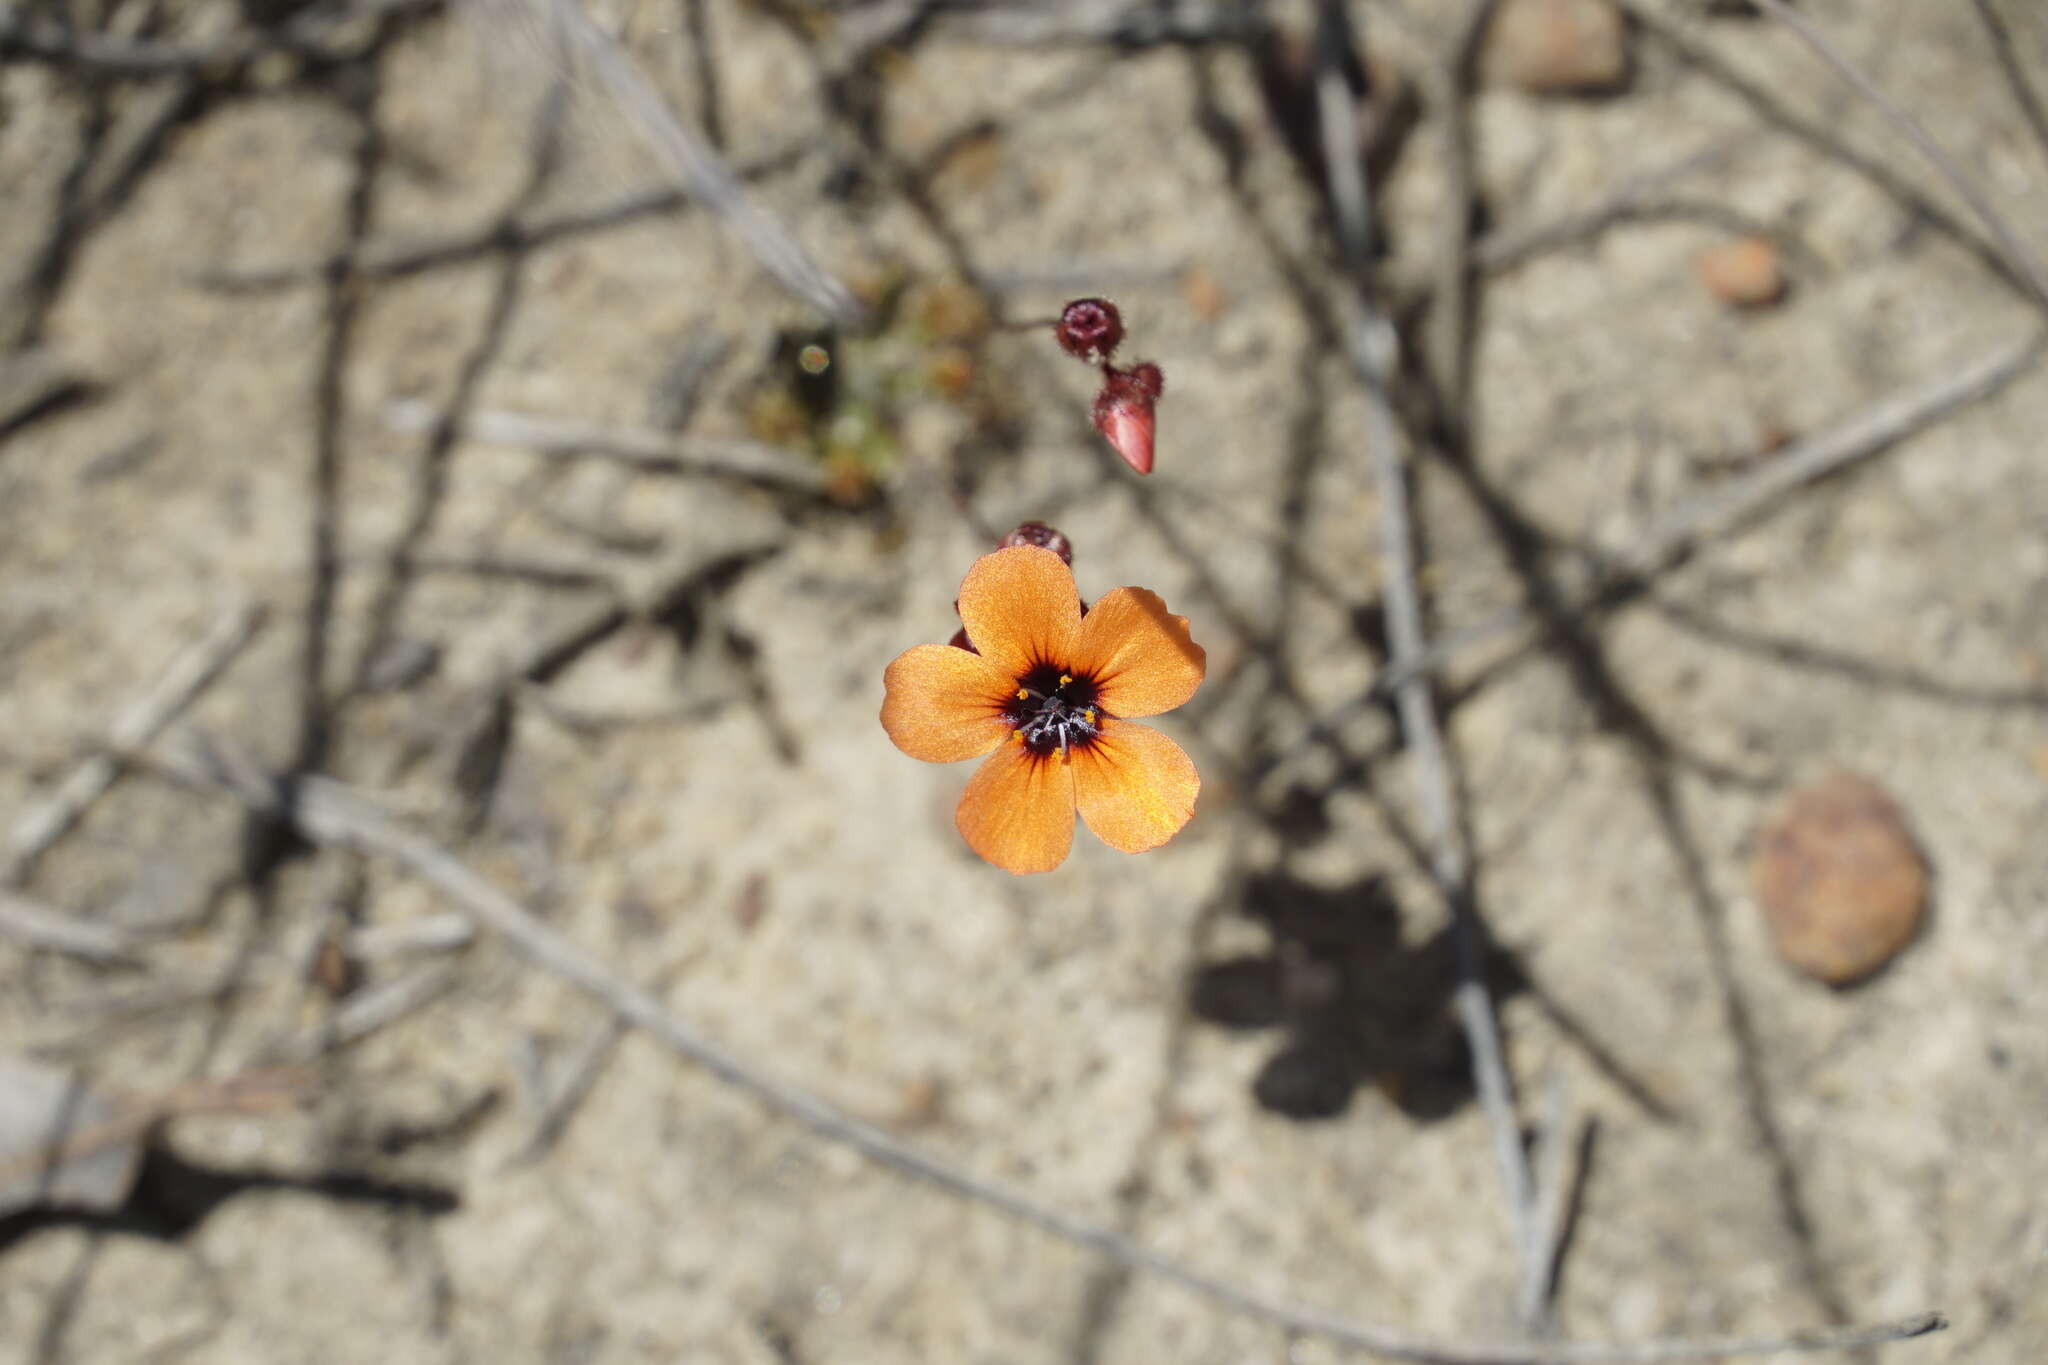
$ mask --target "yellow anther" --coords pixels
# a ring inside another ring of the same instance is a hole
[[[1097,713],[1095,708],[1090,707],[1085,709],[1083,713],[1083,719],[1091,727],[1097,725]]]
[[[1021,728],[1013,729],[1013,738],[1020,742],[1025,741],[1025,731]]]
[[[1016,699],[1021,701],[1029,699],[1031,694],[1028,688],[1019,687],[1015,695]]]
[[[1064,687],[1073,682],[1074,679],[1072,675],[1063,673],[1059,679],[1059,686]]]

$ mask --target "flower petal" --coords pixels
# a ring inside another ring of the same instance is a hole
[[[1047,872],[1061,865],[1070,850],[1075,817],[1074,764],[1055,755],[1038,755],[1021,742],[1005,743],[981,765],[966,788],[956,813],[956,824],[971,848],[988,862],[1016,874]]]
[[[1037,665],[1064,665],[1081,620],[1079,598],[1071,571],[1055,552],[1034,546],[1013,546],[982,556],[970,569],[961,588],[958,605],[967,634],[979,653],[1016,680]]]
[[[1099,704],[1110,716],[1147,717],[1176,708],[1190,699],[1206,675],[1206,652],[1190,638],[1187,618],[1170,614],[1158,594],[1142,588],[1123,587],[1112,590],[1095,603],[1081,623],[1068,670],[1097,683]]]
[[[1177,744],[1152,727],[1108,719],[1093,743],[1074,752],[1075,791],[1080,813],[1090,829],[1108,845],[1134,854],[1155,848],[1172,838],[1191,819],[1201,780],[1195,766]]]
[[[908,650],[891,663],[885,673],[886,694],[879,719],[892,740],[904,753],[926,762],[956,762],[985,755],[1009,737],[1012,729],[1004,711],[1015,685],[1014,680],[979,655],[951,646],[926,644]]]

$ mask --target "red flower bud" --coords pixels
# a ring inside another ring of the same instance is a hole
[[[1123,459],[1139,474],[1149,474],[1154,466],[1155,405],[1163,390],[1163,375],[1157,365],[1147,362],[1125,371],[1104,365],[1104,384],[1093,405],[1092,416],[1095,426]]]
[[[1119,310],[1106,299],[1089,298],[1072,301],[1065,305],[1055,327],[1056,338],[1064,351],[1084,361],[1098,359],[1107,362],[1123,338],[1124,329]]]
[[[1039,521],[1028,521],[1006,534],[996,548],[1030,545],[1054,551],[1070,568],[1073,561],[1073,550],[1071,542],[1063,533]]]

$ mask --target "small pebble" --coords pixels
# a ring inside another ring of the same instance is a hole
[[[1786,285],[1779,249],[1767,237],[1749,236],[1718,244],[1700,253],[1696,260],[1696,269],[1703,284],[1720,301],[1739,308],[1762,308],[1776,303],[1784,296]]]
[[[1798,972],[1833,986],[1849,986],[1882,968],[1914,939],[1925,912],[1929,878],[1927,864],[1897,805],[1882,787],[1862,776],[1838,771],[1796,790],[1760,831],[1750,875],[1777,953]]]
[[[1614,91],[1627,82],[1629,67],[1626,21],[1612,0],[1501,0],[1484,36],[1480,56],[1480,73],[1487,84],[1516,88],[1532,94],[1594,94]]]
[[[1215,274],[1200,264],[1188,268],[1181,276],[1182,295],[1189,308],[1204,322],[1214,322],[1224,314],[1226,302],[1222,287]]]

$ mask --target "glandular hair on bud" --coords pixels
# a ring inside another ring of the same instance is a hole
[[[1035,546],[1053,551],[1071,568],[1073,561],[1073,549],[1071,541],[1061,532],[1039,521],[1026,521],[1005,535],[998,544],[998,549],[1019,546]]]
[[[1063,349],[1077,358],[1086,361],[1108,361],[1123,339],[1124,327],[1119,310],[1105,298],[1086,298],[1071,301],[1064,306],[1055,327],[1056,338]]]

